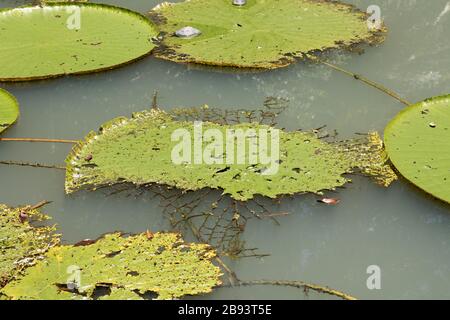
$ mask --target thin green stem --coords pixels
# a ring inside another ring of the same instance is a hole
[[[51,165],[36,163],[23,162],[13,161],[0,161],[0,164],[6,165],[23,166],[38,168],[55,169],[62,170],[66,170],[66,167],[64,166]]]
[[[59,143],[76,144],[80,142],[76,140],[52,139],[49,139],[33,138],[0,138],[0,141],[19,142],[31,142],[50,143]]]
[[[411,105],[411,103],[398,95],[398,94],[382,85],[364,77],[364,76],[359,75],[347,70],[343,69],[343,68],[317,58],[313,58],[313,60],[318,62],[335,70],[350,76],[357,80],[358,80],[368,85],[373,87],[390,96],[407,106]]]

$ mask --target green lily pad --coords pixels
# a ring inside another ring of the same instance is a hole
[[[19,114],[19,106],[17,101],[13,95],[6,91],[0,88],[0,134],[4,131],[14,123],[15,123],[18,118]]]
[[[126,9],[106,5],[83,3],[72,4],[66,3],[48,3],[43,6],[25,7],[0,10],[0,35],[1,39],[0,56],[0,81],[20,81],[47,78],[70,74],[78,74],[111,69],[138,59],[150,53],[155,47],[151,39],[158,34],[154,25],[146,18],[139,14]]]
[[[39,2],[44,3],[53,3],[60,2],[58,3],[65,2],[87,2],[90,0],[67,0],[63,1],[59,0],[42,0]]]
[[[382,184],[387,185],[396,177],[387,164],[381,140],[377,134],[370,134],[362,140],[329,143],[319,138],[314,132],[286,132],[269,126],[256,123],[244,123],[233,125],[226,125],[210,122],[202,122],[203,132],[218,132],[224,137],[233,132],[243,132],[247,139],[243,161],[236,161],[236,156],[232,155],[232,161],[228,161],[227,145],[228,137],[217,143],[222,147],[222,152],[215,153],[216,161],[198,163],[190,156],[189,160],[173,163],[173,153],[181,143],[173,139],[172,134],[180,129],[187,133],[190,137],[194,137],[196,124],[190,121],[177,121],[169,114],[157,108],[150,111],[135,113],[131,119],[123,117],[115,119],[103,125],[99,133],[91,132],[84,141],[74,147],[67,159],[66,182],[66,192],[71,193],[80,189],[92,189],[127,182],[142,186],[154,183],[166,185],[185,190],[197,190],[205,188],[221,189],[235,199],[244,201],[251,199],[257,194],[272,198],[283,195],[307,192],[316,193],[342,186],[350,180],[344,174],[359,171],[377,178]],[[271,139],[279,132],[279,152],[264,147],[272,144]],[[250,160],[256,153],[250,149],[249,139],[253,139],[260,153],[257,162]],[[202,149],[210,148],[212,145],[203,140]],[[268,159],[262,161],[261,150],[269,150],[265,154]],[[198,153],[193,145],[192,154]],[[259,132],[266,132],[266,136]]]
[[[373,44],[383,41],[384,26],[381,30],[369,30],[367,23],[368,15],[349,5],[333,1],[301,0],[280,0],[276,1],[256,0],[248,0],[246,5],[241,7],[233,5],[231,0],[192,0],[179,3],[163,3],[154,8],[149,14],[153,21],[158,25],[164,36],[161,47],[154,51],[157,57],[177,62],[206,64],[220,66],[273,69],[286,66],[294,62],[296,58],[304,58],[311,54],[330,49],[343,48],[363,42]],[[202,35],[190,38],[180,38],[175,35],[175,31],[188,26],[198,29]]]
[[[22,274],[24,269],[33,265],[44,256],[49,249],[59,243],[59,236],[54,233],[56,227],[52,226],[35,227],[31,225],[29,221],[44,221],[49,219],[49,217],[30,207],[16,208],[10,208],[0,203],[0,289],[2,287]],[[22,219],[20,216],[22,211]]]
[[[207,245],[194,243],[190,244],[184,243],[178,234],[170,233],[142,234],[126,237],[119,233],[106,235],[89,245],[61,246],[53,247],[46,255],[45,259],[32,267],[27,269],[23,277],[11,282],[0,291],[9,299],[46,299],[50,300],[85,299],[141,299],[144,294],[151,293],[157,294],[157,299],[168,299],[179,298],[186,295],[196,295],[210,292],[214,287],[221,284],[220,278],[222,274],[219,268],[213,265],[211,261],[216,253]],[[99,297],[95,296],[98,288],[105,288],[111,290]]]
[[[403,176],[418,187],[437,198],[450,203],[450,95],[428,99],[424,101],[408,107],[399,113],[389,124],[385,130],[385,143],[388,154],[393,164]]]
[[[40,2],[44,4],[51,3],[58,3],[56,2],[60,3],[75,2],[87,2],[90,0],[67,0],[63,1],[59,0],[40,0]]]

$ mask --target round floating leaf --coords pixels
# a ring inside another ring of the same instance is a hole
[[[177,62],[196,63],[222,66],[272,69],[289,65],[295,61],[295,57],[305,57],[305,55],[333,48],[340,48],[363,42],[376,43],[383,41],[383,29],[379,31],[369,30],[367,22],[367,15],[351,6],[337,2],[310,0],[249,0],[246,5],[241,7],[233,5],[231,0],[192,0],[179,3],[162,3],[150,12],[150,16],[159,26],[164,36],[162,47],[154,51],[156,56]],[[176,31],[188,26],[201,30],[201,35],[190,38],[180,38],[175,35]]]
[[[14,123],[17,119],[19,115],[19,106],[17,100],[11,94],[4,90],[0,88],[0,133],[1,133]]]
[[[424,101],[406,108],[395,117],[385,129],[385,143],[388,154],[394,165],[404,177],[423,190],[442,200],[450,203],[450,95],[428,99]]]
[[[159,299],[170,299],[210,292],[216,286],[221,284],[220,278],[221,274],[220,268],[213,265],[211,261],[216,254],[208,245],[183,242],[178,234],[170,233],[142,234],[126,237],[119,233],[105,235],[90,245],[58,246],[50,249],[45,258],[33,267],[27,269],[23,277],[9,283],[1,292],[9,299],[47,299],[51,300],[68,299],[140,299],[148,293],[156,294]],[[96,289],[106,289],[105,293],[99,297]]]
[[[77,74],[110,69],[135,60],[150,53],[155,46],[152,42],[152,38],[157,34],[155,26],[146,18],[137,13],[124,9],[111,6],[96,4],[83,4],[56,3],[39,6],[0,10],[0,36],[1,40],[0,53],[0,81],[19,81],[46,78],[69,74]]]
[[[78,144],[67,158],[66,183],[66,192],[70,193],[80,189],[91,189],[126,182],[138,185],[147,185],[152,183],[168,185],[184,190],[197,190],[205,188],[221,189],[235,199],[244,201],[251,199],[257,194],[273,198],[286,194],[309,192],[316,193],[342,186],[350,180],[343,175],[358,170],[378,178],[383,184],[388,185],[395,177],[386,161],[381,141],[377,134],[371,134],[363,141],[347,141],[343,143],[328,143],[310,132],[285,132],[262,124],[248,123],[225,125],[209,122],[202,123],[201,129],[191,121],[175,121],[172,116],[161,110],[154,110],[135,113],[130,120],[123,117],[115,119],[103,125],[99,133],[91,132],[82,143]],[[192,140],[199,130],[220,135],[215,142],[207,142],[205,137],[198,148]],[[198,162],[195,158],[210,149],[214,148],[214,159]],[[246,146],[238,161],[238,152],[227,151],[237,149],[234,143]],[[173,154],[187,155],[182,161],[173,161]],[[185,151],[180,150],[180,146],[191,146],[191,142],[194,146]],[[173,133],[183,141],[173,139]]]

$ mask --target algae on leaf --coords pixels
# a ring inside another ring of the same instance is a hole
[[[21,275],[24,269],[33,265],[39,260],[41,260],[47,251],[52,247],[59,243],[59,236],[54,233],[56,227],[52,226],[35,227],[30,224],[31,220],[37,222],[47,220],[48,216],[42,214],[37,210],[30,207],[16,208],[10,208],[0,203],[0,288]]]
[[[0,88],[0,134],[4,131],[14,123],[15,123],[19,115],[19,106],[17,101],[14,96],[5,90]]]
[[[79,74],[110,69],[135,60],[148,54],[155,48],[151,38],[158,34],[154,25],[146,18],[139,14],[129,10],[107,5],[83,3],[48,3],[42,6],[34,6],[0,10],[0,36],[1,40],[0,53],[0,81],[20,81],[47,78],[70,74]]]
[[[418,187],[437,198],[450,203],[450,95],[428,99],[406,108],[393,119],[385,129],[385,139],[386,149],[393,164],[403,176]]]
[[[119,233],[106,235],[90,245],[60,246],[54,247],[47,253],[46,258],[33,267],[27,269],[25,275],[19,279],[8,284],[1,292],[9,299],[120,299],[141,299],[145,294],[152,293],[157,294],[158,299],[170,299],[210,292],[214,287],[221,284],[220,278],[221,272],[219,268],[213,265],[211,261],[215,256],[215,252],[208,245],[191,243],[184,243],[178,234],[170,233],[157,233],[149,237],[146,233],[127,237]],[[98,288],[110,290],[100,296],[96,296]]]
[[[276,1],[250,0],[243,6],[234,6],[230,0],[191,0],[178,3],[164,2],[156,7],[149,13],[150,17],[159,27],[163,35],[162,45],[154,51],[157,57],[178,62],[235,67],[272,69],[286,66],[294,62],[296,58],[303,58],[328,49],[345,48],[355,44],[366,43],[374,44],[384,41],[384,26],[379,30],[370,30],[367,23],[368,15],[350,5],[332,1],[306,0],[280,0]],[[177,37],[175,32],[187,26],[201,30],[201,35],[189,38]]]
[[[210,122],[201,123],[204,132],[211,129],[225,137],[231,132],[246,132],[247,138],[244,157],[246,161],[242,162],[215,161],[211,163],[188,161],[177,164],[173,162],[173,153],[179,143],[173,140],[172,134],[179,129],[184,129],[192,138],[198,128],[195,122],[174,120],[172,115],[158,109],[133,114],[131,119],[121,117],[113,120],[102,126],[99,133],[91,132],[84,141],[76,145],[66,160],[67,165],[65,186],[67,194],[82,189],[92,189],[122,183],[130,183],[140,186],[155,184],[166,185],[184,190],[197,190],[205,188],[222,189],[224,194],[228,194],[234,199],[243,201],[252,199],[256,194],[272,198],[285,195],[310,192],[316,193],[337,188],[345,184],[350,180],[343,175],[347,173],[361,172],[375,177],[387,186],[396,176],[387,164],[381,140],[375,133],[362,139],[331,143],[320,139],[314,132],[287,132],[257,123],[221,124]],[[279,158],[271,163],[253,162],[249,160],[254,154],[249,141],[259,150],[270,149],[269,144],[263,145],[264,138],[260,131],[279,134]],[[271,174],[265,174],[275,162],[279,170]],[[222,161],[229,156],[224,152],[215,156]],[[227,139],[223,138],[221,149],[226,150]],[[201,149],[206,149],[210,144],[203,140]]]

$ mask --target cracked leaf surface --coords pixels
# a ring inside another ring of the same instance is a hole
[[[406,108],[397,115],[388,125],[385,130],[385,141],[388,154],[394,165],[403,176],[418,187],[437,198],[450,203],[450,95],[428,99]]]
[[[0,10],[0,36],[1,40],[0,53],[0,81],[20,81],[46,78],[69,74],[76,74],[110,69],[139,58],[150,53],[155,46],[152,42],[151,38],[158,34],[153,24],[140,14],[121,8],[99,4],[79,3],[75,4],[65,3],[48,3],[42,7],[24,7]],[[79,11],[79,19],[76,17]]]
[[[123,117],[115,119],[102,126],[99,133],[91,132],[83,143],[77,144],[67,159],[66,184],[66,192],[71,193],[80,189],[95,189],[99,187],[129,182],[138,185],[144,185],[153,183],[171,186],[184,190],[197,190],[205,188],[221,189],[235,199],[244,201],[251,199],[257,194],[272,198],[282,195],[308,192],[315,193],[340,187],[350,180],[343,174],[359,171],[377,178],[386,186],[395,179],[395,175],[387,164],[381,140],[377,134],[368,135],[366,139],[336,143],[325,142],[310,132],[290,132],[280,131],[280,151],[279,168],[276,174],[267,175],[261,174],[269,167],[260,163],[249,165],[249,144],[247,144],[244,164],[234,163],[195,164],[193,161],[177,165],[172,162],[172,151],[178,142],[172,141],[171,136],[174,131],[181,128],[186,129],[192,137],[194,133],[194,123],[187,121],[175,121],[170,114],[155,109],[134,114],[131,120]],[[225,125],[209,122],[203,122],[203,130],[212,129],[219,130],[225,137],[228,131],[241,129],[245,131],[251,129],[257,132],[262,128],[269,132],[275,128],[255,123],[244,123],[233,125]],[[209,144],[203,141],[203,149]],[[218,157],[226,157],[225,152]]]
[[[177,233],[156,233],[151,240],[144,234],[126,237],[118,233],[106,235],[92,244],[84,246],[58,246],[51,249],[47,254],[45,260],[41,261],[35,266],[26,270],[25,276],[8,284],[2,291],[4,295],[11,299],[92,299],[97,287],[110,287],[111,293],[100,297],[100,299],[139,299],[141,294],[152,292],[158,294],[158,299],[171,299],[189,295],[201,294],[210,292],[212,288],[220,284],[221,270],[210,262],[215,256],[215,252],[208,245],[198,244],[185,244]],[[80,279],[76,284],[76,290],[67,291],[68,270],[80,270]]]
[[[381,33],[369,31],[367,24],[367,15],[349,5],[330,1],[300,0],[248,0],[244,7],[233,6],[231,0],[191,0],[178,3],[162,3],[150,12],[150,16],[158,25],[164,36],[162,46],[154,53],[158,57],[178,62],[207,64],[221,66],[271,69],[286,66],[294,62],[296,56],[301,58],[308,54],[329,49],[346,47],[360,42],[376,43],[382,41]],[[188,39],[174,36],[175,31],[187,26],[193,27],[203,32],[200,36]]]
[[[48,216],[42,214],[37,210],[30,210],[26,207],[22,208],[10,208],[0,203],[0,288],[20,275],[24,269],[35,264],[38,260],[42,259],[45,253],[53,246],[59,243],[59,236],[54,234],[55,228],[54,226],[35,227],[30,224],[29,220],[37,222],[47,220]],[[22,223],[18,216],[21,211],[25,211],[29,218]]]

